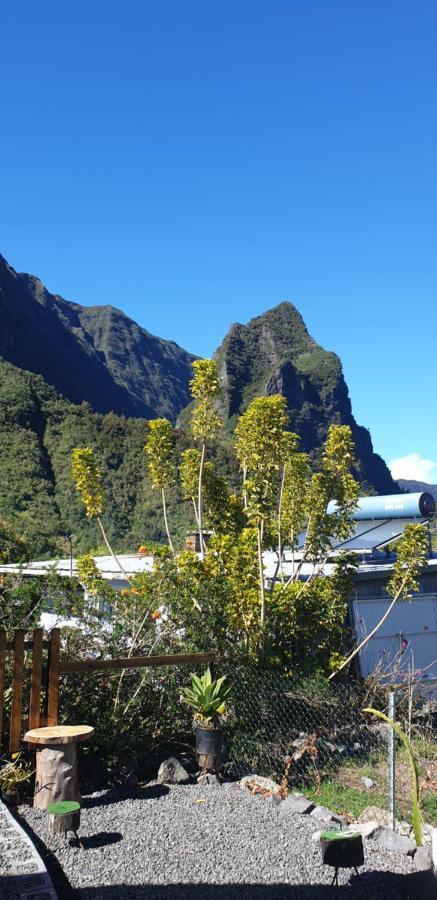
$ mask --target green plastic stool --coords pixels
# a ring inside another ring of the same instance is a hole
[[[359,874],[357,866],[363,865],[364,859],[362,837],[360,833],[354,832],[330,831],[321,832],[320,838],[323,863],[332,867],[335,869],[332,885],[336,884],[338,887],[338,874],[339,868],[353,868],[358,876]]]
[[[72,801],[66,800],[64,801],[60,801],[48,804],[46,808],[47,812],[51,814],[51,815],[60,816],[70,815],[81,810],[81,804],[77,801]],[[79,845],[83,849],[85,849],[83,844],[77,832],[74,828],[73,828],[65,830],[65,835],[70,829],[73,832]]]

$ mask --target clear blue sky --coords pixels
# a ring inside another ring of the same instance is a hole
[[[433,0],[223,0],[219,3],[190,0],[104,0],[66,2],[19,0],[2,5],[0,155],[2,176],[0,250],[17,270],[34,272],[54,291],[83,304],[115,304],[153,333],[170,338],[200,355],[210,355],[234,320],[244,322],[286,298],[296,303],[315,339],[341,356],[357,420],[370,428],[376,449],[388,460],[419,453],[417,469],[437,481],[437,468],[421,468],[421,458],[437,461],[436,369],[437,197],[437,3]]]

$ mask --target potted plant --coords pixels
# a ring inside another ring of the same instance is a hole
[[[14,755],[10,761],[4,761],[0,768],[0,789],[2,798],[8,806],[15,806],[17,803],[17,786],[30,778],[32,773],[31,764],[23,762],[20,753]]]
[[[196,753],[199,766],[204,771],[218,771],[221,766],[221,755],[224,735],[223,720],[227,712],[226,700],[232,688],[223,686],[227,676],[216,679],[212,678],[209,667],[201,677],[191,673],[191,687],[182,688],[182,700],[196,711],[194,717],[196,744]]]

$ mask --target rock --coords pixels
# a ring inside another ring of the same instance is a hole
[[[358,818],[358,822],[363,823],[370,821],[374,821],[380,826],[387,826],[389,822],[389,817],[387,811],[375,806],[368,806]]]
[[[363,837],[367,838],[371,838],[373,834],[377,831],[380,826],[376,821],[370,821],[365,823],[357,822],[352,822],[349,827],[351,831],[360,833]]]
[[[202,786],[209,785],[221,787],[221,783],[220,779],[216,774],[212,773],[202,773],[197,779],[197,783]]]
[[[416,848],[415,844],[410,838],[392,831],[386,828],[380,827],[373,834],[371,838],[387,850],[412,856]]]
[[[283,801],[281,795],[277,793],[276,793],[266,798],[271,805],[275,807],[278,807]]]
[[[280,785],[268,778],[254,774],[252,775],[244,776],[239,782],[241,790],[246,789],[251,793],[256,794],[262,794],[266,795],[279,793],[280,789]]]
[[[414,855],[414,864],[417,871],[426,871],[432,868],[432,854],[430,846],[422,846],[418,847]]]
[[[316,806],[311,810],[310,815],[316,818],[326,822],[331,821],[337,821],[337,817],[334,818],[334,815],[331,810],[323,806]]]
[[[304,797],[296,797],[292,795],[288,795],[282,802],[279,808],[280,812],[291,813],[297,813],[305,815],[311,813],[315,806],[313,802]]]
[[[362,783],[366,789],[370,790],[371,789],[375,786],[375,782],[370,778],[365,776],[361,778]]]
[[[161,763],[158,773],[157,778],[158,783],[163,784],[187,784],[191,778],[179,760],[175,757],[171,757]]]

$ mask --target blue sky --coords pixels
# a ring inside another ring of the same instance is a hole
[[[316,340],[341,355],[356,418],[370,428],[376,449],[388,460],[403,459],[397,471],[437,481],[436,363],[435,359],[437,258],[437,118],[437,6],[434,0],[224,0],[220,3],[131,0],[64,3],[20,0],[3,6],[0,69],[2,93],[0,157],[2,174],[0,250],[17,270],[36,273],[51,290],[83,304],[114,304],[155,334],[172,339],[199,355],[211,354],[233,321],[243,322],[287,298],[296,304]]]

